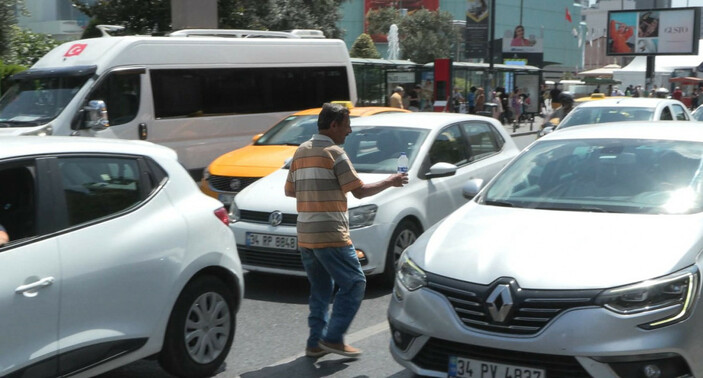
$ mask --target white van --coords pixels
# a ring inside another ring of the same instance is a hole
[[[228,151],[246,146],[253,136],[265,130],[286,115],[297,110],[315,107],[332,100],[357,101],[355,80],[346,45],[341,40],[300,38],[292,33],[212,30],[175,31],[168,37],[134,36],[93,38],[65,43],[50,51],[28,70],[12,76],[14,83],[0,99],[0,135],[75,135],[147,140],[168,146],[177,151],[181,162],[196,179],[213,159]]]

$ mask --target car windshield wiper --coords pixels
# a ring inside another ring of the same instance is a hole
[[[506,201],[502,201],[487,200],[483,202],[485,203],[484,204],[488,205],[506,207],[512,207],[516,206],[512,203]]]
[[[569,211],[589,212],[610,213],[619,213],[619,211],[608,210],[598,207],[591,207],[587,206],[581,207],[551,207],[541,206],[534,209],[546,210]]]

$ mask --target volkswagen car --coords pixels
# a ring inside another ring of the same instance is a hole
[[[699,309],[703,252],[703,128],[693,122],[654,122],[650,121],[589,125],[564,129],[537,140],[488,183],[470,179],[464,187],[465,196],[473,199],[426,232],[402,254],[388,313],[392,337],[390,348],[395,360],[419,375],[439,377],[476,377],[487,371],[496,377],[703,377],[703,308]]]
[[[307,140],[317,131],[317,121],[321,108],[313,108],[294,113],[285,118],[265,132],[254,137],[252,144],[225,154],[214,160],[206,169],[200,184],[201,190],[212,197],[218,199],[228,206],[236,194],[250,184],[282,167],[286,159],[291,158],[298,145]],[[408,112],[410,111],[391,107],[354,107],[347,101],[340,102],[349,108],[351,118],[362,117],[391,112]]]
[[[409,183],[401,188],[391,188],[373,196],[358,199],[348,194],[348,214],[351,237],[365,273],[369,275],[383,275],[392,283],[394,264],[401,252],[429,227],[466,202],[462,195],[462,186],[468,178],[490,179],[520,151],[497,120],[486,117],[447,113],[394,113],[352,119],[352,133],[347,136],[343,148],[362,180],[367,183],[383,180],[397,171],[398,156],[405,151],[409,160]],[[305,275],[297,245],[296,223],[297,215],[295,198],[285,197],[284,190],[288,169],[278,170],[244,189],[235,197],[231,207],[231,225],[244,268],[248,270],[294,275]]]
[[[209,377],[220,368],[231,347],[235,332],[235,317],[243,297],[244,281],[234,238],[228,226],[227,212],[220,202],[201,193],[171,149],[146,142],[92,138],[16,136],[0,138],[0,223],[7,231],[11,240],[0,247],[0,330],[0,376],[41,378],[68,377],[90,377],[146,357],[155,357],[167,371],[176,376]]]

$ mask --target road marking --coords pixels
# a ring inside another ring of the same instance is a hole
[[[369,327],[368,327],[353,333],[345,336],[345,342],[348,344],[352,344],[375,335],[385,331],[389,330],[389,324],[385,321]],[[303,352],[290,357],[283,359],[272,364],[266,367],[272,367],[282,365],[293,361],[305,355],[305,353]]]

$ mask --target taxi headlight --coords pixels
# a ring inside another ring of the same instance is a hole
[[[652,329],[661,327],[685,320],[689,316],[693,306],[693,302],[697,295],[700,272],[693,266],[674,273],[670,275],[626,286],[607,290],[600,294],[595,302],[616,313],[626,315],[664,309],[671,309],[670,315],[639,326],[645,329]]]
[[[44,136],[48,136],[53,134],[53,128],[50,124],[46,126],[41,128],[37,130],[31,132],[23,133],[22,135]]]
[[[408,290],[413,291],[423,287],[427,285],[427,280],[425,272],[414,263],[407,255],[407,250],[401,256],[398,262],[398,267],[396,276],[399,282],[401,282]]]
[[[377,205],[366,205],[358,207],[349,209],[349,225],[350,229],[364,227],[372,225],[376,215],[377,211]]]

